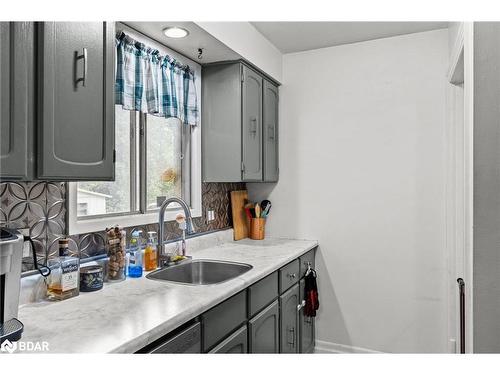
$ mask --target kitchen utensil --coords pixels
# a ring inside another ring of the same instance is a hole
[[[249,220],[247,216],[246,210],[244,209],[248,199],[248,192],[245,190],[240,190],[236,191],[230,191],[233,226],[234,239],[235,241],[243,239],[248,237],[248,227],[247,220]]]
[[[246,212],[247,216],[248,219],[252,219],[252,215],[250,209],[251,208],[244,208],[245,212]]]
[[[266,210],[267,206],[271,204],[271,203],[268,199],[264,200],[260,203],[262,211],[264,212]]]
[[[260,203],[256,203],[255,208],[255,218],[260,218],[261,216],[261,208],[259,204]]]

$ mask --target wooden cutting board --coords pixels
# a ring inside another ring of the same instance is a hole
[[[244,209],[244,205],[248,202],[248,194],[247,190],[241,190],[237,191],[230,191],[231,198],[232,218],[233,220],[234,238],[235,241],[243,239],[248,237],[247,217]]]

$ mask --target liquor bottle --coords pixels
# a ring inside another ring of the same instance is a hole
[[[79,258],[69,256],[68,247],[68,239],[63,238],[59,240],[59,256],[53,259],[49,260],[48,264],[51,269],[51,272],[48,278],[47,295],[47,299],[54,301],[61,301],[79,295],[79,270],[80,266],[79,262]]]

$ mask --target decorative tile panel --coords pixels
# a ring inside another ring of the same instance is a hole
[[[50,258],[57,255],[59,238],[65,236],[66,226],[66,200],[67,184],[62,182],[51,182],[37,181],[35,182],[0,182],[0,225],[12,228],[28,228],[34,243],[38,261],[43,264]],[[193,220],[198,233],[227,228],[231,227],[230,202],[230,191],[245,189],[245,183],[202,183],[202,216]],[[95,256],[104,253],[104,244],[105,234],[103,230],[102,232],[83,234],[70,237],[69,250],[72,255],[83,258]],[[180,237],[181,233],[175,221],[165,222],[166,239],[174,239]],[[23,258],[23,271],[33,269],[32,257]],[[139,227],[145,234],[149,231],[159,231],[156,223]],[[209,223],[205,220],[208,208],[215,211],[215,220]],[[128,238],[134,228],[126,228]]]

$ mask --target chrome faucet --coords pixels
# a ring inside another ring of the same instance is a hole
[[[166,254],[164,254],[164,216],[166,208],[172,203],[177,203],[181,206],[184,211],[185,216],[186,220],[186,230],[187,234],[191,234],[196,232],[194,224],[192,218],[191,214],[190,209],[185,201],[179,198],[173,197],[165,200],[162,204],[160,208],[159,215],[159,228],[158,232],[157,261],[158,268],[161,268],[163,266],[162,261],[166,258]]]

